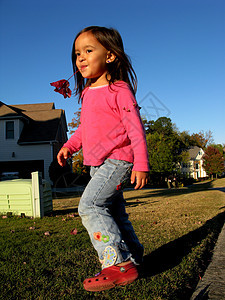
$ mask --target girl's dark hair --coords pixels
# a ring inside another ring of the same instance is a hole
[[[125,53],[122,39],[118,31],[112,28],[108,28],[96,26],[91,26],[85,28],[77,34],[74,41],[72,51],[72,62],[74,74],[75,82],[75,95],[79,95],[79,100],[81,99],[81,95],[84,88],[90,85],[90,80],[83,78],[80,72],[77,72],[76,60],[75,45],[76,40],[82,33],[90,31],[98,41],[104,47],[111,52],[116,56],[115,60],[107,65],[110,79],[106,78],[110,85],[116,81],[121,80],[129,84],[129,85],[134,95],[137,89],[137,78],[132,66],[130,59]]]

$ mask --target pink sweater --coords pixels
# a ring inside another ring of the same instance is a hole
[[[93,88],[89,87],[83,91],[83,97],[81,115],[81,123],[78,128],[68,141],[63,145],[69,149],[71,154],[78,151],[83,148],[84,165],[97,166],[102,164],[106,158],[129,161],[133,163],[133,171],[149,171],[148,155],[144,128],[141,119],[137,103],[128,85],[122,81],[118,82],[110,86],[102,86]]]

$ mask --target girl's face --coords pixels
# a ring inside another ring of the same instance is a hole
[[[106,78],[107,70],[107,62],[109,62],[111,57],[110,51],[109,51],[101,45],[91,32],[85,32],[80,34],[78,38],[76,39],[75,43],[76,65],[80,72],[83,77],[86,78],[91,79],[91,86],[99,86],[104,85],[109,83]]]

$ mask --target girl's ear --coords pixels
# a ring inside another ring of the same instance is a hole
[[[108,50],[106,61],[106,63],[111,63],[116,59],[116,55],[113,53],[109,51]]]

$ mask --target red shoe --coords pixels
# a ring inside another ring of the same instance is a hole
[[[85,290],[89,291],[93,291],[93,292],[106,290],[110,289],[116,286],[124,286],[128,284],[133,282],[134,280],[138,278],[138,272],[136,267],[132,262],[128,264],[123,266],[114,266],[103,269],[100,273],[96,274],[95,277],[85,279],[83,283],[84,287]]]

